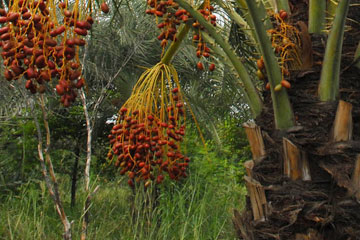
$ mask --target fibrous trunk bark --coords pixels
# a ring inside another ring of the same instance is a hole
[[[357,155],[357,156],[354,169],[352,176],[352,184],[353,188],[350,194],[355,196],[358,201],[360,202],[360,155]]]
[[[235,210],[233,221],[237,233],[240,239],[253,240],[355,240],[360,239],[360,92],[360,70],[354,66],[350,66],[353,60],[353,53],[360,39],[360,32],[352,30],[359,29],[359,25],[348,21],[347,26],[349,30],[345,33],[342,61],[342,72],[340,78],[339,100],[332,102],[322,102],[318,100],[317,90],[321,69],[321,62],[325,47],[323,43],[324,38],[320,36],[312,36],[312,46],[317,55],[314,55],[314,67],[305,71],[292,71],[290,80],[292,87],[288,91],[293,108],[296,121],[295,126],[285,131],[275,130],[270,93],[263,92],[265,105],[263,113],[254,121],[261,131],[265,154],[261,161],[256,161],[257,157],[253,157],[253,162],[249,161],[244,165],[248,175],[244,183],[248,186],[249,195],[246,202],[246,206],[241,213]],[[259,216],[259,208],[254,208],[254,204],[261,202],[254,197],[248,183],[256,181],[255,186],[263,188],[266,201],[266,215],[262,218],[253,216]],[[303,18],[306,14],[307,5],[306,1],[291,1],[294,11],[306,22]],[[349,18],[360,22],[360,6],[355,5],[349,9]],[[247,135],[252,149],[254,141],[252,135]]]

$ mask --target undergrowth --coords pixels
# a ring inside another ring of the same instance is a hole
[[[243,138],[241,133],[232,129],[240,129],[235,125],[231,127],[227,126],[223,129],[219,128],[227,143],[221,150],[209,140],[205,149],[199,139],[198,132],[194,129],[188,132],[189,136],[185,142],[187,154],[191,159],[190,167],[187,178],[177,182],[167,179],[161,184],[157,186],[153,185],[146,190],[142,187],[132,190],[127,183],[127,177],[120,176],[106,169],[91,174],[92,189],[99,185],[99,189],[93,197],[90,212],[90,224],[88,230],[88,239],[97,240],[191,240],[236,239],[231,220],[234,208],[242,210],[244,198],[246,192],[241,180],[244,173],[242,166],[243,161],[249,159],[250,153],[247,144],[241,145],[231,148],[233,140],[237,142]],[[3,192],[0,196],[0,239],[6,240],[11,239],[31,240],[36,239],[46,240],[62,239],[63,227],[43,181],[31,177],[26,183],[21,185],[15,190]],[[70,192],[71,180],[68,174],[58,173],[58,179],[60,192],[67,215],[72,224],[73,239],[80,239],[83,208],[86,197],[82,180],[78,182],[77,198],[76,205],[71,208],[70,203]]]
[[[213,159],[211,164],[205,162],[210,160],[195,157],[188,178],[181,182],[173,182],[167,181],[157,189],[158,197],[156,203],[150,205],[146,201],[151,191],[139,188],[134,192],[127,186],[126,179],[119,177],[114,181],[108,182],[104,179],[96,179],[94,185],[100,185],[100,189],[93,198],[90,220],[89,233],[89,239],[149,239],[153,240],[160,239],[166,240],[193,239],[235,239],[231,220],[233,208],[241,209],[244,190],[239,183],[233,168],[225,165],[218,160]],[[29,182],[22,186],[19,193],[10,193],[0,204],[0,239],[61,239],[62,226],[43,182]],[[83,191],[79,189],[77,205],[73,208],[70,207],[69,180],[66,176],[60,178],[61,195],[65,197],[64,203],[67,213],[72,224],[74,239],[79,239],[81,230],[82,206],[86,197]]]

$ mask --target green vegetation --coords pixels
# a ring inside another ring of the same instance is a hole
[[[180,182],[165,181],[157,191],[159,196],[155,204],[148,204],[149,199],[154,202],[154,197],[149,197],[149,192],[156,190],[152,188],[145,191],[140,187],[134,194],[126,183],[127,178],[119,176],[114,177],[109,174],[109,170],[105,165],[98,175],[92,174],[92,187],[100,185],[99,190],[92,200],[92,204],[88,234],[89,239],[231,239],[235,239],[235,234],[231,223],[232,209],[242,209],[245,190],[243,185],[239,184],[243,171],[240,166],[250,155],[249,148],[244,137],[244,132],[238,128],[239,121],[235,119],[228,119],[218,128],[221,139],[227,143],[223,150],[216,149],[211,141],[207,141],[207,150],[203,147],[195,129],[189,132],[189,137],[185,144],[188,154],[193,161],[187,179]],[[34,179],[33,175],[27,175],[28,178],[26,182],[3,195],[0,207],[0,222],[2,222],[0,229],[0,239],[60,239],[62,232],[62,226],[58,216],[55,211],[53,203],[42,180]],[[61,194],[64,198],[64,205],[70,221],[73,221],[73,239],[79,239],[81,230],[82,209],[86,196],[83,190],[79,188],[77,197],[78,201],[74,207],[70,206],[70,177],[64,173],[58,175]]]

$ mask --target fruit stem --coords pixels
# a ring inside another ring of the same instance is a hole
[[[261,112],[263,104],[254,85],[251,80],[249,75],[246,69],[235,53],[232,49],[230,45],[226,42],[211,24],[198,12],[189,4],[183,0],[175,0],[180,6],[190,13],[192,17],[196,19],[208,32],[213,39],[219,44],[231,62],[241,79],[243,84],[244,84],[245,92],[249,100],[249,104],[252,111],[254,117],[258,116]]]
[[[318,92],[321,101],[335,101],[339,93],[340,66],[344,32],[345,24],[348,8],[349,8],[350,0],[343,0],[339,2],[336,12],[333,24],[327,41],[321,74],[320,82]]]
[[[309,3],[309,22],[308,29],[309,33],[314,33],[321,34],[324,29],[325,23],[326,1],[310,0]]]
[[[172,58],[175,54],[179,47],[180,47],[181,43],[189,31],[191,27],[190,28],[190,24],[184,24],[179,31],[177,35],[176,34],[177,39],[176,41],[172,41],[171,45],[169,47],[166,51],[164,55],[161,60],[162,63],[167,65],[171,62]]]
[[[255,1],[251,0],[246,0],[250,16],[254,25],[255,32],[257,36],[259,42],[259,46],[263,57],[268,78],[270,83],[271,89],[271,94],[273,105],[275,120],[275,124],[277,129],[286,129],[294,125],[294,119],[292,110],[288,96],[287,91],[283,88],[275,93],[274,88],[279,85],[282,79],[280,68],[269,38],[265,29],[262,21],[258,13],[258,8]]]

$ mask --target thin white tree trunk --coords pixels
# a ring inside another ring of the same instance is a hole
[[[122,65],[114,75],[108,81],[104,88],[101,89],[101,92],[92,110],[92,116],[90,116],[88,110],[86,102],[86,97],[83,89],[80,90],[79,93],[82,103],[86,122],[87,136],[87,149],[85,169],[84,175],[85,179],[85,191],[87,195],[83,211],[83,217],[82,225],[81,240],[87,240],[87,231],[89,223],[89,210],[91,203],[91,199],[96,192],[99,188],[99,186],[96,187],[94,191],[90,194],[90,171],[92,151],[91,152],[92,144],[92,131],[96,121],[96,116],[98,109],[105,98],[107,94],[107,91],[110,87],[113,82],[123,69],[131,58],[135,53],[135,48],[125,59]],[[86,46],[84,53],[82,64],[84,65],[87,52],[88,48]]]
[[[39,122],[35,113],[34,112],[33,102],[30,103],[32,112],[34,113],[34,121],[36,126],[38,138],[38,152],[42,171],[43,177],[44,175],[46,185],[51,196],[54,202],[57,212],[60,217],[64,227],[64,231],[63,238],[66,240],[72,240],[71,229],[71,225],[67,217],[61,201],[58,186],[49,151],[51,142],[50,141],[50,131],[47,119],[47,114],[45,108],[44,98],[42,94],[40,96],[40,102],[43,118],[44,125],[46,132],[46,142],[45,149],[43,149],[43,140]],[[45,159],[43,158],[45,153]],[[48,165],[48,171],[46,165]]]
[[[87,199],[86,199],[83,211],[84,211],[84,216],[82,224],[82,227],[81,240],[85,240],[87,236],[87,231],[89,220],[89,209],[91,201],[91,195],[89,191],[90,179],[90,171],[91,159],[92,151],[91,153],[92,137],[92,129],[90,124],[90,120],[88,112],[86,102],[86,98],[83,89],[81,89],[80,92],[80,96],[82,103],[85,117],[86,121],[87,137],[87,150],[86,161],[84,177],[85,177],[85,191],[87,195]]]

